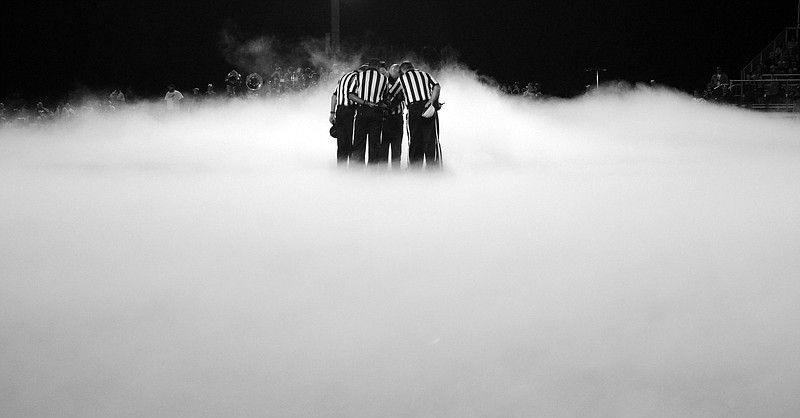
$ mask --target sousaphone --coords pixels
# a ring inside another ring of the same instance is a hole
[[[254,91],[259,91],[263,84],[263,78],[257,73],[250,73],[246,78],[245,84],[249,90]]]

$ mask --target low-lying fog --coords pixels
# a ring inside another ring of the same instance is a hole
[[[500,95],[465,73],[452,71],[437,75],[442,84],[441,139],[446,172],[436,174],[397,172],[341,172],[335,168],[335,140],[327,135],[330,87],[279,101],[243,101],[165,119],[140,110],[36,128],[0,131],[0,417],[390,417],[493,417],[798,416],[800,406],[800,121],[696,102],[688,96],[665,89],[609,87],[579,99],[532,102]]]

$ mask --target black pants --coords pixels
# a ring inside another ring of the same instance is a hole
[[[439,127],[438,112],[429,118],[422,117],[422,113],[426,110],[425,106],[425,102],[418,102],[408,105],[409,125],[409,167],[416,168],[421,168],[424,160],[425,168],[437,169],[442,167],[441,152],[441,148],[439,142]]]
[[[403,124],[403,114],[387,115],[383,119],[382,144],[383,144],[381,157],[385,162],[391,155],[391,163],[393,168],[399,168],[402,150]]]
[[[351,154],[354,128],[355,107],[337,106],[335,123],[337,134],[337,164],[346,166]]]
[[[365,163],[367,140],[369,143],[369,164],[380,164],[381,135],[383,114],[380,109],[374,109],[367,106],[359,106],[357,112],[355,120],[355,130],[352,144],[351,157],[351,163]]]

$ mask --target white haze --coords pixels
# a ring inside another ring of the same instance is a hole
[[[330,88],[275,102],[241,102],[167,119],[136,111],[36,129],[2,129],[0,136],[0,417],[389,417],[596,417],[794,417],[800,412],[800,123],[796,120],[693,102],[688,96],[664,89],[614,86],[576,100],[533,102],[502,96],[455,69],[442,74],[441,138],[446,171],[439,174],[400,172],[341,172],[335,169],[335,141],[327,135]]]

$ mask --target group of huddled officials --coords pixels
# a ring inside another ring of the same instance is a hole
[[[410,61],[389,65],[374,57],[366,64],[344,74],[339,80],[331,98],[330,111],[331,135],[337,139],[337,165],[341,168],[356,168],[369,166],[400,168],[400,162],[404,124],[408,125],[408,160],[410,168],[441,169],[442,165],[438,111],[441,107],[439,100],[441,87],[437,80],[427,72],[417,69]]]

